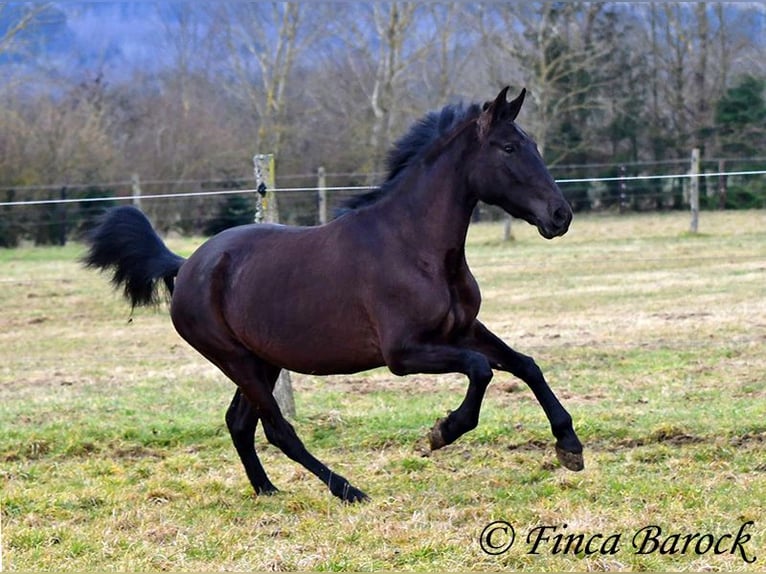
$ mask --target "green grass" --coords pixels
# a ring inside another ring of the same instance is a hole
[[[766,547],[766,212],[702,213],[700,236],[688,236],[686,214],[577,217],[568,236],[548,243],[526,224],[514,224],[515,242],[503,244],[501,225],[476,225],[469,231],[468,258],[483,290],[482,320],[517,349],[534,356],[569,412],[586,447],[586,470],[572,474],[557,464],[546,419],[531,393],[514,378],[498,372],[487,394],[479,427],[448,448],[428,454],[425,437],[434,421],[459,404],[466,386],[461,375],[395,377],[383,369],[348,376],[316,377],[293,375],[298,412],[294,425],[310,451],[373,497],[369,504],[349,506],[337,502],[316,478],[256,436],[262,461],[281,494],[269,497],[253,496],[222,420],[234,386],[176,336],[165,311],[137,310],[129,323],[129,307],[112,291],[105,278],[76,264],[83,247],[0,250],[0,466],[3,567],[12,570],[528,570],[764,570]],[[737,553],[637,554],[631,545],[632,535],[647,525],[659,525],[665,534],[735,534],[746,521],[754,521],[745,549],[758,560],[750,565]],[[524,537],[539,525],[557,526],[558,534],[621,534],[617,554],[553,553],[552,541],[533,556]],[[494,557],[481,552],[479,536],[490,520],[510,521],[518,535],[511,551]],[[173,238],[170,247],[188,255],[200,241]]]

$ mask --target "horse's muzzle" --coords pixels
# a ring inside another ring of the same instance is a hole
[[[549,239],[564,235],[568,230],[573,218],[573,212],[568,204],[561,204],[553,210],[546,222],[540,221],[537,226],[539,232],[544,238]]]

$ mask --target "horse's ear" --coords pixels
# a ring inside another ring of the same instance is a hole
[[[506,115],[508,102],[507,101],[507,94],[509,90],[509,86],[505,86],[500,92],[494,101],[490,106],[492,110],[492,120],[493,122],[503,118]]]
[[[482,112],[477,122],[480,136],[483,137],[488,131],[491,125],[505,116],[508,111],[507,93],[510,87],[506,85],[500,92],[493,102],[487,102],[483,105]]]
[[[510,102],[508,111],[511,121],[514,121],[518,115],[526,95],[526,88],[522,88],[521,93],[514,100]]]

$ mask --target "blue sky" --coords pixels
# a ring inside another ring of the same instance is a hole
[[[187,3],[180,1],[147,1],[119,2],[112,1],[94,2],[61,1],[53,3],[53,10],[49,12],[43,24],[30,31],[25,43],[29,49],[27,62],[55,70],[62,74],[103,72],[109,79],[122,79],[128,77],[136,67],[150,71],[158,69],[166,63],[167,51],[164,47],[168,36],[168,22],[173,22],[174,8]],[[3,20],[13,16],[13,9],[34,4],[29,2],[11,3],[4,10],[0,10],[0,36],[3,30]],[[763,22],[766,12],[758,11],[754,22],[747,22],[753,34],[763,35]]]
[[[152,67],[162,63],[162,45],[167,32],[161,17],[161,10],[170,6],[168,2],[54,2],[51,10],[45,13],[37,25],[25,31],[24,35],[18,38],[18,46],[23,47],[24,61],[29,64],[52,68],[64,74],[82,70],[101,70],[110,75],[128,71],[135,66]],[[0,14],[0,33],[4,27],[4,20],[14,18],[14,10],[27,3],[13,3]]]
[[[83,65],[113,67],[115,72],[121,67],[131,67],[135,65],[147,66],[156,65],[161,59],[161,48],[163,39],[166,32],[160,16],[159,5],[154,2],[67,2],[58,4],[65,11],[69,28],[74,36],[74,45],[69,48],[80,56]]]

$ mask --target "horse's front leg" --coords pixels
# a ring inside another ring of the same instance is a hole
[[[446,417],[437,421],[429,434],[430,447],[434,450],[450,444],[467,432],[475,428],[478,423],[481,404],[487,387],[493,375],[491,367],[486,357],[480,353],[469,349],[437,344],[415,344],[409,343],[389,350],[386,354],[386,363],[393,373],[399,375],[418,373],[428,373],[432,374],[458,372],[465,374],[469,381],[467,392],[462,403],[455,411],[451,411]]]
[[[540,369],[533,359],[512,349],[482,324],[476,321],[467,337],[461,342],[469,348],[479,352],[488,358],[493,368],[506,371],[521,379],[530,387],[550,422],[553,435],[556,439],[556,453],[561,464],[571,470],[578,471],[584,468],[582,445],[573,428],[571,416],[561,404],[546,381]]]

